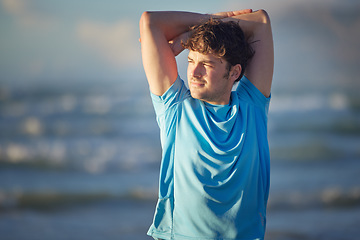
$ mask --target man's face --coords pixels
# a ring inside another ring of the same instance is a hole
[[[234,81],[229,77],[229,71],[227,67],[227,62],[223,59],[216,56],[212,54],[203,54],[194,51],[190,51],[188,57],[188,67],[187,71],[188,83],[189,87],[192,97],[198,99],[202,100],[211,104],[224,105],[228,104],[229,102],[231,92]]]

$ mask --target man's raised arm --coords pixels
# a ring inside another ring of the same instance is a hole
[[[170,46],[169,42],[183,33],[188,31],[190,26],[197,24],[209,18],[209,16],[201,14],[185,12],[144,12],[141,17],[140,22],[140,28],[141,48],[143,64],[147,79],[152,93],[159,96],[166,92],[169,87],[175,82],[178,73],[175,59],[175,55]]]
[[[222,12],[211,15],[187,12],[144,12],[141,17],[139,25],[140,25],[141,50],[144,69],[148,80],[151,92],[159,96],[166,92],[169,87],[173,84],[177,77],[178,73],[175,57],[182,49],[179,50],[179,42],[176,43],[177,48],[173,50],[174,44],[169,44],[169,42],[175,39],[179,40],[179,36],[187,32],[191,26],[197,25],[208,20],[212,17],[219,18],[225,18],[234,16],[238,14],[242,14],[251,12],[250,8],[245,10],[237,11]]]
[[[253,56],[245,70],[245,76],[262,92],[264,96],[269,97],[270,95],[272,80],[273,76],[274,60],[274,52],[272,32],[270,21],[268,14],[264,10],[260,10],[249,14],[239,15],[231,18],[227,18],[227,20],[237,21],[247,37],[249,38],[248,40],[255,52],[255,55]]]

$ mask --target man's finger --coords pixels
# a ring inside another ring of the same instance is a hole
[[[252,13],[252,9],[242,9],[244,10],[239,10],[231,12],[233,13],[233,16],[244,14]]]
[[[241,10],[233,11],[221,12],[213,14],[214,15],[221,18],[226,18],[235,16],[243,14],[247,14],[252,12],[252,9],[245,9]]]

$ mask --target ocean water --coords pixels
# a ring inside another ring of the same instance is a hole
[[[159,170],[161,154],[159,132],[145,79],[133,79],[130,83],[122,80],[118,83],[104,82],[68,85],[16,86],[0,85],[0,239],[8,240],[17,239],[148,239],[146,232],[151,223],[156,202]],[[276,59],[272,98],[269,113],[269,137],[271,157],[271,185],[267,219],[267,239],[285,240],[316,239],[339,240],[356,239],[360,234],[360,99],[359,68],[347,58],[334,59],[332,50],[340,49],[342,42],[325,41],[331,34],[326,25],[308,25],[315,19],[309,20],[302,15],[306,8],[296,10],[292,20],[273,22],[276,53]],[[311,34],[313,41],[305,47],[301,45]],[[344,19],[338,14],[333,13],[334,19]],[[342,13],[356,13],[345,9]],[[312,35],[321,28],[320,35]],[[320,54],[316,50],[320,43]],[[297,23],[294,31],[292,23]]]
[[[145,80],[142,87],[138,85],[117,88],[98,85],[68,89],[55,88],[13,89],[2,89],[0,109],[0,233],[3,239],[146,239],[146,231],[151,222],[156,200],[159,162],[161,156],[159,133]],[[268,209],[268,239],[350,239],[359,234],[360,212],[360,112],[357,104],[359,99],[351,98],[342,93],[318,94],[299,93],[295,94],[280,94],[273,95],[269,115],[269,137],[271,153],[271,191]]]

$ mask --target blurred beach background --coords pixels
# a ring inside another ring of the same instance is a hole
[[[269,119],[269,136],[271,155],[271,185],[267,219],[267,240],[310,240],[314,239],[339,240],[356,239],[360,236],[360,2],[356,0],[273,0],[177,1],[106,1],[0,0],[0,240],[67,239],[71,240],[122,239],[140,240],[147,239],[146,232],[152,221],[157,196],[158,176],[161,153],[158,130],[141,61],[138,27],[138,20],[144,10],[184,10],[206,13],[247,8],[265,8],[271,17],[275,44],[275,69]],[[186,77],[186,52],[178,56],[180,76]]]

